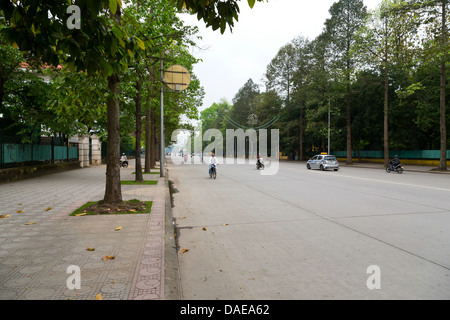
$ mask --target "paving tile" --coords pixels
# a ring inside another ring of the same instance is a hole
[[[153,202],[152,212],[148,214],[87,216],[77,217],[69,216],[74,210],[89,201],[97,201],[103,199],[105,184],[105,166],[93,166],[0,185],[0,215],[9,214],[11,217],[0,219],[0,300],[93,300],[97,294],[101,293],[104,300],[150,299],[157,300],[164,298],[164,239],[165,187],[164,178],[152,177],[159,184],[147,186],[121,186],[124,200],[133,199],[137,195]],[[68,289],[67,280],[73,273],[67,273],[67,268],[72,265],[79,266],[81,275],[81,289]],[[134,165],[121,170],[121,177],[131,180]],[[114,255],[114,259],[103,261],[105,255]],[[113,230],[121,225],[123,230],[117,231]],[[95,248],[88,252],[87,247]]]

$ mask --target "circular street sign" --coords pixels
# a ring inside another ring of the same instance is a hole
[[[164,75],[165,80],[165,84],[171,89],[175,91],[180,91],[184,90],[189,86],[190,82],[190,74],[188,70],[184,67],[180,65],[174,65],[169,67],[166,71]]]

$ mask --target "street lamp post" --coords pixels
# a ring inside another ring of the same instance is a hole
[[[165,151],[164,126],[164,118],[163,107],[163,103],[164,93],[163,95],[164,87],[164,83],[165,81],[163,71],[163,57],[161,54],[160,63],[160,67],[161,87],[160,98],[161,128],[161,138],[160,163],[160,177],[164,177],[164,158],[165,154],[164,149]]]
[[[330,154],[330,102],[329,100],[328,113],[328,154]]]
[[[161,83],[160,102],[161,124],[161,139],[160,162],[160,177],[164,177],[164,170],[165,150],[164,127],[164,110],[163,106],[164,94],[164,85],[168,85],[172,90],[179,92],[185,89],[189,86],[190,80],[190,76],[188,70],[183,67],[178,65],[172,66],[165,72],[168,73],[168,80],[164,79],[167,77],[164,75],[163,64],[163,55],[169,55],[171,51],[167,50],[160,55],[160,75]]]

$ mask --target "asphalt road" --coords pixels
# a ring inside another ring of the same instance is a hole
[[[219,165],[217,180],[209,179],[207,165],[180,165],[168,164],[169,176],[175,187],[173,215],[176,223],[182,293],[182,299],[258,300],[278,299],[450,299],[450,175],[410,172],[388,174],[382,170],[342,167],[339,172],[309,170],[301,163],[281,162],[277,175],[264,176],[251,165]]]

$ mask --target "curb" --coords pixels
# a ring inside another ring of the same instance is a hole
[[[173,224],[173,220],[169,180],[169,171],[166,167],[165,172],[165,189],[166,187],[165,196],[165,233],[164,237],[165,247],[165,272],[164,283],[165,289],[164,300],[181,300],[181,279],[179,269],[179,263],[175,235],[175,229]]]

